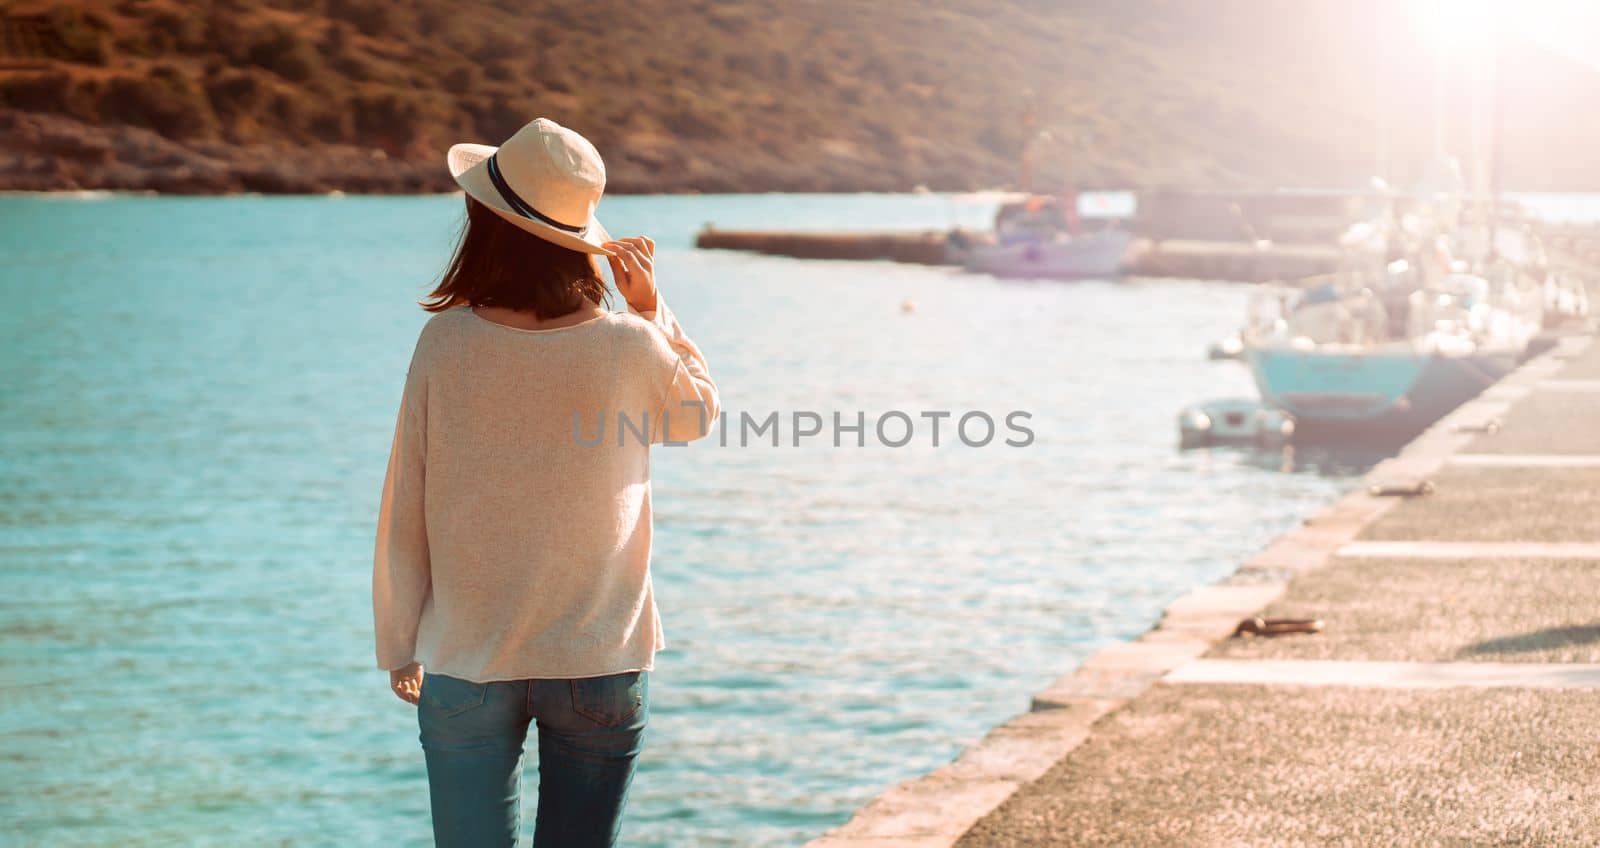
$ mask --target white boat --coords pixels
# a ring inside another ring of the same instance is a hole
[[[1078,236],[1068,236],[1046,241],[974,246],[965,263],[968,270],[1004,277],[1069,279],[1084,278],[1112,278],[1121,273],[1133,235],[1118,229]]]
[[[1062,198],[1035,196],[1022,201],[1003,205],[997,214],[994,234],[991,240],[954,245],[960,262],[969,270],[1003,277],[1068,279],[1089,278],[1110,278],[1121,274],[1133,234],[1112,224],[1092,231],[1084,228],[1074,209]]]

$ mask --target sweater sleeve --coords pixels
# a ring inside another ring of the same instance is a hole
[[[706,360],[696,344],[688,337],[658,292],[656,309],[637,313],[630,304],[629,310],[650,322],[659,332],[666,343],[658,353],[664,374],[664,397],[654,412],[656,421],[662,424],[651,434],[654,443],[673,442],[681,443],[701,438],[710,432],[721,412],[718,390],[710,375]]]
[[[414,355],[404,388],[381,496],[376,535],[372,589],[377,666],[391,671],[413,662],[421,610],[431,588],[430,556],[424,517],[424,493],[427,381]]]

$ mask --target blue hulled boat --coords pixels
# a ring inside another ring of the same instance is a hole
[[[1349,434],[1353,436],[1409,438],[1488,387],[1513,369],[1521,357],[1513,352],[1452,354],[1399,347],[1344,351],[1321,346],[1310,349],[1252,347],[1245,354],[1263,401],[1292,415],[1302,436]]]
[[[1521,361],[1540,323],[1540,302],[1509,282],[1496,289],[1481,277],[1454,273],[1432,287],[1415,291],[1402,300],[1398,316],[1368,289],[1350,293],[1329,285],[1302,293],[1284,305],[1287,315],[1247,334],[1244,356],[1263,401],[1294,416],[1299,437],[1410,438],[1508,373]]]

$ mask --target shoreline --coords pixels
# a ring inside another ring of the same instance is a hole
[[[1020,189],[1003,187],[963,188],[916,187],[892,190],[868,188],[795,190],[780,188],[769,188],[729,191],[692,189],[647,191],[607,187],[605,197],[698,197],[793,196],[844,197],[853,196],[904,196],[913,195],[986,197],[997,202],[1025,198],[1032,193]],[[185,197],[208,198],[243,197],[319,197],[332,195],[356,197],[427,197],[462,193],[460,188],[416,191],[375,191],[337,188],[315,191],[278,191],[246,190],[222,191],[165,191],[153,188],[131,188],[61,187],[40,189],[0,187],[0,196],[37,197],[100,195],[123,197]],[[1096,187],[1086,186],[1076,189],[1080,195],[1108,195],[1154,192],[1209,194],[1268,194],[1281,193],[1289,195],[1360,194],[1363,188],[1332,188],[1324,186],[1210,187],[1153,185],[1148,186]],[[1541,199],[1553,201],[1600,200],[1600,187],[1591,190],[1503,189],[1500,194],[1509,199]],[[1552,218],[1553,222],[1567,218]]]
[[[87,196],[188,198],[277,197],[300,198],[333,197],[432,197],[462,195],[463,191],[374,192],[331,190],[322,192],[274,192],[252,191],[220,192],[165,192],[152,189],[77,189],[66,188],[41,190],[19,189],[0,189],[0,197],[64,197]],[[1006,189],[977,189],[973,190],[881,191],[870,190],[850,191],[807,191],[757,190],[734,192],[706,192],[691,190],[672,192],[644,192],[608,191],[605,197],[708,197],[797,196],[840,197],[869,196],[898,197],[911,195],[992,197],[995,202],[1026,196],[1023,192]],[[1086,190],[1086,193],[1133,193],[1136,189]]]
[[[931,772],[894,784],[859,809],[848,821],[805,843],[806,848],[862,848],[891,845],[907,848],[947,848],[962,838],[974,825],[1087,741],[1096,722],[1146,694],[1158,681],[1230,639],[1241,620],[1255,615],[1283,596],[1292,577],[1331,561],[1337,552],[1404,499],[1371,494],[1369,486],[1425,479],[1476,438],[1482,422],[1500,419],[1530,386],[1546,378],[1595,342],[1593,329],[1567,334],[1437,422],[1363,476],[1361,484],[1304,519],[1301,526],[1276,538],[1222,580],[1193,589],[1168,605],[1154,624],[1139,637],[1101,649],[1032,697],[1030,709],[998,725],[948,763]]]

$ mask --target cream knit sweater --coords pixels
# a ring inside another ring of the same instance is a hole
[[[719,398],[703,357],[662,301],[653,313],[606,313],[580,324],[549,330],[521,330],[492,322],[461,305],[436,314],[422,328],[406,378],[379,509],[372,586],[377,666],[391,670],[419,660],[427,670],[475,681],[596,676],[652,668],[655,652],[665,646],[649,573],[652,525],[648,438],[684,442],[705,435],[719,414]]]

